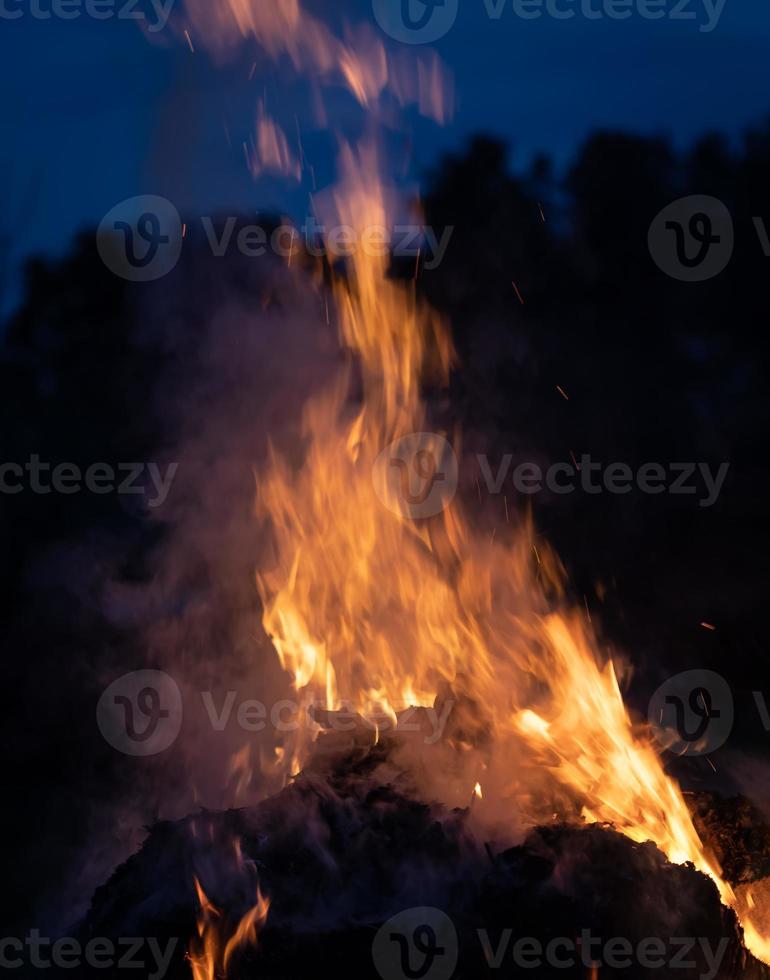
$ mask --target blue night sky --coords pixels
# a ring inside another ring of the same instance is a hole
[[[246,172],[241,147],[253,124],[255,99],[264,95],[270,108],[285,119],[300,121],[308,155],[318,154],[321,180],[328,176],[320,159],[330,156],[331,138],[313,130],[306,89],[292,82],[287,72],[264,64],[248,82],[252,54],[219,68],[199,49],[193,54],[169,27],[148,39],[135,21],[114,19],[37,20],[28,13],[30,0],[0,0],[0,8],[26,11],[18,20],[0,19],[0,83],[5,96],[0,113],[0,168],[7,194],[1,233],[12,235],[14,267],[32,253],[62,254],[77,231],[94,225],[118,201],[142,193],[162,193],[188,213],[278,207],[297,213],[308,190],[288,192],[276,181],[254,182]],[[455,76],[458,106],[454,121],[444,129],[409,117],[415,175],[425,172],[444,151],[459,148],[472,132],[497,132],[511,144],[513,166],[525,165],[536,151],[545,151],[563,165],[592,127],[608,127],[667,135],[680,144],[711,128],[736,136],[770,113],[770,5],[767,0],[727,0],[720,22],[709,34],[697,29],[705,19],[702,0],[689,0],[698,21],[646,20],[636,15],[625,21],[549,18],[526,21],[514,15],[509,0],[498,21],[489,20],[482,0],[462,0],[454,28],[434,45]],[[317,11],[327,7],[335,16],[374,22],[370,0],[331,0],[306,4]],[[346,96],[340,95],[334,118],[344,120],[354,114]]]

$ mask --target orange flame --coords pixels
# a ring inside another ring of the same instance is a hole
[[[435,512],[413,519],[391,488],[385,507],[376,489],[379,467],[392,465],[393,444],[426,428],[428,415],[421,393],[427,380],[445,382],[454,357],[450,337],[442,320],[416,297],[414,282],[407,289],[388,277],[388,258],[370,254],[359,245],[350,262],[348,279],[334,284],[341,343],[354,357],[324,393],[306,402],[303,419],[304,458],[298,466],[274,452],[258,483],[256,513],[272,528],[273,556],[256,572],[264,625],[297,692],[332,709],[350,703],[366,718],[391,717],[405,704],[433,705],[437,698],[461,700],[468,720],[447,740],[456,757],[458,795],[467,802],[468,770],[485,772],[485,806],[518,827],[535,824],[556,809],[612,825],[635,841],[653,840],[673,862],[689,861],[713,878],[725,903],[735,908],[737,899],[697,835],[680,789],[666,774],[648,735],[635,729],[623,702],[614,663],[601,654],[591,623],[565,605],[559,563],[547,550],[535,549],[531,528],[524,521],[492,536],[476,533],[457,501],[443,500]],[[322,82],[341,78],[363,106],[374,109],[386,87],[399,102],[415,101],[437,118],[445,117],[449,96],[437,61],[408,62],[390,57],[381,42],[362,32],[356,42],[337,40],[323,23],[301,11],[298,0],[264,3],[260,0],[194,1],[191,8],[199,26],[227,45],[235,36],[253,36],[272,58],[284,56]],[[351,227],[359,244],[372,227],[387,227],[393,212],[375,147],[342,148],[342,182],[334,198],[340,223]],[[309,719],[279,759],[287,774],[296,772],[308,756],[318,727]],[[741,910],[747,944],[762,957],[770,952],[745,910]],[[213,942],[217,923],[201,889],[202,943]],[[449,803],[455,782],[449,772],[440,786]],[[411,478],[421,478],[413,458],[401,459]],[[432,452],[440,434],[421,439],[421,451]]]
[[[300,163],[293,154],[284,131],[280,127],[266,112],[263,103],[260,102],[258,109],[256,135],[256,143],[248,157],[251,174],[256,178],[262,173],[273,173],[292,178],[298,182],[301,178],[301,168]]]
[[[648,736],[635,732],[623,702],[613,662],[600,657],[593,629],[581,613],[564,610],[557,560],[540,549],[537,570],[532,568],[533,538],[526,524],[492,541],[475,533],[455,503],[428,519],[416,521],[382,505],[371,479],[381,453],[401,437],[425,429],[426,412],[419,390],[428,369],[445,378],[453,352],[442,323],[407,290],[387,278],[385,263],[359,252],[351,264],[351,285],[336,287],[342,342],[358,355],[363,379],[363,404],[354,414],[352,373],[345,370],[326,393],[306,403],[303,429],[307,450],[299,470],[275,454],[258,485],[257,514],[271,524],[275,547],[273,564],[257,574],[264,624],[297,690],[332,709],[350,701],[363,716],[393,714],[405,704],[431,705],[446,687],[476,705],[479,726],[492,735],[486,758],[488,790],[496,790],[498,811],[507,806],[512,821],[536,823],[556,796],[567,810],[575,804],[585,820],[610,823],[635,841],[653,840],[673,862],[689,861],[713,878],[725,903],[735,908],[737,899],[697,835],[680,789],[666,774]],[[384,191],[372,178],[373,150],[343,152],[346,181],[338,200],[342,219],[355,228],[385,218]],[[301,767],[316,734],[310,721],[293,745],[291,772]],[[770,951],[744,911],[746,943],[761,957]]]
[[[302,10],[298,0],[227,0],[213,3],[209,0],[187,0],[186,9],[190,26],[183,30],[189,45],[191,34],[222,53],[234,48],[245,38],[253,38],[268,56],[276,60],[287,57],[294,68],[326,83],[344,85],[362,106],[374,109],[386,89],[401,104],[416,103],[421,114],[443,121],[450,116],[452,103],[451,84],[436,54],[414,55],[408,59],[390,54],[383,43],[371,29],[348,30],[345,40],[338,39],[321,20]]]
[[[257,886],[256,904],[241,918],[232,934],[228,936],[228,925],[220,910],[210,902],[197,877],[193,877],[200,908],[197,924],[197,937],[191,941],[188,956],[191,966],[193,980],[226,980],[233,957],[236,952],[250,945],[255,946],[259,934],[266,922],[271,901],[264,897]]]
[[[238,805],[243,799],[253,776],[253,771],[251,761],[251,745],[247,743],[232,755],[229,760],[226,771],[228,786],[233,786],[233,805]]]

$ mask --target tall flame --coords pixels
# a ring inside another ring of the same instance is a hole
[[[689,861],[714,879],[724,902],[735,908],[737,899],[697,835],[680,789],[666,774],[647,734],[636,731],[625,707],[612,661],[602,656],[591,624],[566,604],[557,559],[541,549],[534,564],[532,530],[524,520],[491,537],[474,529],[458,502],[446,500],[440,512],[414,518],[395,493],[385,507],[375,487],[378,469],[394,443],[426,429],[429,416],[421,393],[427,380],[445,382],[454,357],[446,324],[407,287],[388,277],[388,260],[360,246],[369,228],[387,227],[393,213],[375,144],[341,148],[342,180],[334,198],[339,222],[352,228],[358,245],[345,278],[333,283],[341,344],[353,355],[325,392],[306,401],[303,418],[304,455],[300,466],[275,453],[258,481],[256,512],[272,529],[273,555],[256,573],[265,627],[298,693],[331,709],[350,703],[364,717],[394,716],[405,703],[432,705],[438,697],[464,704],[464,722],[449,738],[459,757],[473,758],[473,777],[464,781],[464,800],[481,766],[485,793],[475,793],[479,807],[492,807],[520,823],[536,823],[555,808],[614,826],[635,841],[653,840],[673,862]],[[193,10],[226,43],[230,33],[255,36],[268,54],[288,56],[295,66],[321,79],[341,78],[363,106],[373,107],[386,88],[402,103],[411,98],[441,119],[447,109],[440,73],[423,63],[412,72],[370,39],[364,48],[338,40],[318,20],[302,13],[298,1],[229,0],[225,5],[194,0]],[[283,757],[288,773],[296,772],[310,751],[316,728],[310,720]],[[767,958],[770,949],[742,909],[746,941],[755,952]],[[417,441],[430,453],[439,433]],[[400,461],[419,479],[416,457]]]
[[[652,840],[676,863],[689,861],[714,879],[725,903],[736,907],[736,897],[698,837],[681,791],[665,772],[649,737],[636,732],[623,702],[613,662],[600,656],[591,624],[564,605],[557,563],[545,553],[534,567],[531,531],[524,523],[511,534],[490,539],[474,532],[458,504],[450,503],[438,514],[421,521],[382,505],[371,476],[383,451],[397,439],[425,428],[426,407],[419,394],[427,370],[445,378],[452,360],[451,342],[440,319],[416,299],[414,291],[388,278],[386,263],[358,250],[351,265],[349,281],[335,285],[342,343],[357,355],[362,378],[359,407],[352,368],[344,369],[329,390],[307,402],[302,425],[307,451],[298,469],[276,455],[258,485],[257,510],[273,531],[274,562],[257,573],[266,629],[298,693],[331,708],[352,704],[362,715],[392,714],[409,702],[430,705],[446,689],[475,705],[478,725],[489,737],[484,746],[485,785],[520,819],[536,822],[555,799],[578,807],[584,820],[610,823],[635,841]],[[372,179],[374,150],[343,150],[343,184],[337,198],[341,219],[358,231],[386,219],[383,187]],[[292,772],[304,761],[314,735],[309,728],[293,747]],[[766,948],[744,912],[746,939],[760,954]]]

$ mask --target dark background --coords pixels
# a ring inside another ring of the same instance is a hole
[[[767,389],[768,268],[751,218],[770,220],[770,127],[765,123],[768,17],[761,3],[728,3],[722,23],[712,36],[671,24],[538,25],[525,43],[522,23],[498,31],[471,19],[439,45],[463,93],[459,121],[447,134],[427,136],[419,152],[428,224],[456,226],[445,260],[435,272],[422,271],[418,287],[451,321],[460,359],[450,390],[451,413],[493,460],[507,453],[556,461],[587,451],[597,460],[731,463],[730,474],[716,506],[699,509],[697,498],[662,495],[537,497],[532,501],[539,532],[553,543],[567,566],[577,603],[587,603],[607,642],[623,649],[636,667],[627,698],[643,714],[651,691],[671,673],[693,667],[714,668],[729,680],[736,700],[736,733],[714,759],[717,777],[703,759],[686,762],[679,772],[687,785],[747,790],[766,803],[766,739],[750,693],[765,688],[770,416]],[[204,83],[215,71],[174,44],[152,48],[131,26],[24,22],[0,64],[19,92],[2,107],[9,208],[8,314],[0,357],[0,459],[91,462],[157,459],[178,444],[183,420],[206,410],[200,353],[224,296],[250,310],[261,305],[272,273],[270,260],[214,259],[196,241],[163,288],[162,314],[158,290],[117,280],[99,260],[92,229],[73,239],[125,195],[185,188],[178,206],[189,218],[219,206],[275,206],[274,188],[250,187],[220,145],[203,137],[222,107]],[[144,778],[142,764],[117,758],[95,729],[94,708],[104,670],[132,670],[148,621],[115,620],[104,586],[116,580],[150,590],[169,527],[130,498],[23,494],[0,498],[6,804],[10,854],[4,888],[12,904],[7,936],[49,922],[61,925],[88,896],[84,866],[93,839],[106,849],[94,866],[110,868],[110,837],[121,855],[153,808],[145,797],[126,813],[130,832],[111,819],[126,803],[127,782]],[[706,283],[685,284],[666,277],[649,257],[646,232],[657,211],[680,196],[697,193],[718,196],[732,211],[736,232],[736,251],[726,271]],[[161,132],[181,105],[194,129],[198,96],[204,104],[194,153],[180,175]],[[202,558],[180,590],[182,604],[208,584]],[[60,253],[60,257],[30,259],[17,283],[18,261],[30,253]],[[180,611],[166,604],[155,616],[171,624]],[[180,457],[179,493],[190,460]],[[3,23],[4,45],[17,28]]]
[[[3,309],[19,302],[18,271],[26,255],[66,253],[77,230],[95,226],[117,202],[140,193],[163,194],[184,211],[208,214],[271,207],[304,216],[308,192],[274,180],[255,185],[244,167],[241,143],[253,130],[256,98],[265,96],[269,108],[281,107],[292,132],[296,113],[322,186],[332,175],[324,134],[316,132],[306,89],[296,89],[290,74],[263,61],[249,81],[253,56],[214,66],[197,38],[195,55],[172,28],[184,8],[176,1],[168,28],[148,36],[131,20],[38,20],[31,17],[0,21],[0,88],[7,96],[0,105],[0,171],[5,203],[0,229],[12,254]],[[409,118],[416,175],[435,163],[443,151],[457,150],[477,131],[495,133],[514,147],[516,166],[527,166],[539,152],[547,152],[563,171],[590,130],[600,127],[667,136],[681,149],[710,128],[719,130],[734,142],[768,110],[770,18],[765,0],[727,0],[716,29],[704,34],[701,0],[689,0],[696,20],[589,20],[519,19],[508,1],[498,21],[489,20],[483,0],[460,0],[456,24],[434,47],[456,77],[456,115],[446,128]],[[373,23],[371,0],[307,0],[303,6],[330,20]],[[357,113],[349,101],[340,97],[334,108],[335,129]],[[148,0],[140,0],[135,10],[150,10]]]

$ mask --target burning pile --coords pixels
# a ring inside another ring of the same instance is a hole
[[[441,977],[460,976],[497,976],[525,969],[537,976],[617,976],[631,979],[673,975],[688,980],[764,980],[770,973],[745,952],[735,914],[721,905],[715,883],[689,866],[671,864],[653,844],[637,844],[606,826],[556,822],[529,832],[521,844],[507,849],[480,843],[472,824],[477,799],[460,811],[416,800],[404,773],[392,765],[392,754],[403,737],[392,733],[376,744],[351,732],[344,747],[324,733],[307,768],[280,793],[251,808],[200,814],[177,822],[155,824],[144,845],[95,896],[82,936],[154,936],[160,949],[173,949],[169,980],[252,980],[276,980],[333,971],[343,975],[402,980],[394,934],[407,943],[421,925],[434,929],[453,960],[437,959]],[[627,965],[616,969],[607,944],[619,936],[628,944]],[[178,938],[195,932],[187,958]],[[719,814],[702,799],[701,810]],[[414,953],[414,973],[424,961]]]
[[[421,835],[404,848],[427,883],[420,890],[412,880],[367,911],[367,922],[379,921],[426,893],[447,898],[469,876],[468,907],[491,909],[495,887],[512,900],[528,885],[559,921],[544,883],[567,860],[577,832],[560,822],[612,825],[613,830],[582,831],[583,844],[605,870],[601,888],[644,918],[640,903],[607,874],[617,857],[629,869],[644,867],[650,902],[654,888],[702,906],[708,936],[725,926],[739,949],[735,925],[706,879],[674,866],[689,863],[713,881],[725,907],[738,908],[736,894],[699,838],[680,789],[666,774],[650,739],[628,717],[613,661],[601,652],[590,623],[566,601],[556,557],[535,547],[528,523],[515,519],[491,533],[474,526],[458,501],[439,494],[438,505],[423,506],[452,463],[460,437],[443,429],[423,393],[446,384],[454,356],[447,326],[418,298],[416,286],[391,279],[388,257],[358,246],[344,274],[332,278],[330,303],[320,274],[315,285],[336,317],[346,361],[325,391],[305,404],[299,452],[291,461],[275,451],[266,471],[258,474],[256,511],[271,535],[270,555],[259,558],[257,577],[265,627],[300,699],[332,712],[345,710],[359,717],[370,735],[360,740],[355,765],[368,767],[366,780],[338,773],[325,779],[306,771],[321,729],[317,712],[278,750],[274,765],[296,781],[252,816],[260,827],[241,827],[233,836],[250,842],[251,861],[271,865],[259,840],[262,823],[294,802],[320,835],[304,830],[303,850],[315,841],[317,861],[344,859],[343,834],[361,859],[374,860],[369,845],[410,829]],[[441,121],[451,101],[434,58],[406,64],[363,31],[343,42],[299,8],[297,0],[268,4],[253,0],[192,4],[189,30],[219,46],[251,35],[271,57],[285,57],[322,83],[342,82],[374,120],[383,119],[390,102],[412,102]],[[370,230],[391,225],[397,198],[388,186],[378,142],[373,137],[357,147],[342,144],[340,183],[333,196],[334,220],[364,243]],[[195,880],[201,920],[190,958],[196,980],[228,974],[234,949],[254,940],[269,915],[263,893],[224,930],[222,911],[201,880]],[[270,964],[270,929],[325,932],[323,908],[296,895],[290,882],[302,869],[275,865],[292,859],[288,852],[273,859],[271,880],[263,885],[273,904],[263,937]],[[405,707],[438,711],[450,704],[449,724],[437,745],[387,737]],[[260,146],[281,147],[263,163],[296,174],[296,159],[281,129],[260,107]],[[474,839],[519,840],[533,828],[557,822],[561,829],[529,837],[526,847],[493,860],[491,871]],[[770,962],[770,947],[743,908],[740,913],[747,946]],[[375,869],[360,866],[364,889],[354,889],[356,903],[373,901],[381,885]],[[418,851],[436,844],[443,857],[422,868]],[[459,916],[475,921],[463,902],[450,899]],[[573,901],[582,910],[583,866]],[[329,915],[328,930],[340,929],[340,909]],[[318,816],[324,806],[340,809],[335,818]],[[286,842],[275,823],[264,832]],[[324,874],[345,877],[340,864]],[[251,813],[227,819],[248,824]],[[338,882],[345,903],[352,893]],[[309,288],[298,271],[298,287]]]

